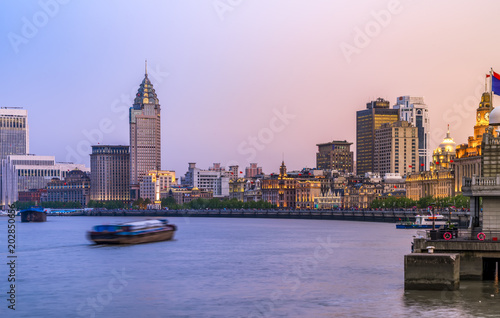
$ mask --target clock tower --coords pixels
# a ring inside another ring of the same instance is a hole
[[[474,136],[469,137],[469,147],[475,147],[480,146],[482,141],[482,137],[485,132],[486,128],[489,127],[489,114],[493,109],[491,101],[491,97],[490,93],[486,92],[482,94],[482,95],[480,104],[476,111],[476,123],[474,127]]]

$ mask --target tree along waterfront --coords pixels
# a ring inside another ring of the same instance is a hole
[[[430,206],[434,206],[435,210],[458,209],[468,209],[470,205],[469,197],[459,196],[442,198],[424,197],[419,200],[414,200],[404,197],[388,197],[381,199],[377,199],[372,202],[370,209],[364,210],[382,209],[386,210],[401,209],[426,209]],[[263,201],[242,202],[235,199],[229,199],[221,200],[216,198],[210,199],[205,199],[199,198],[184,204],[177,204],[173,197],[169,197],[161,199],[161,207],[171,210],[195,210],[218,209],[277,209],[276,205]],[[145,199],[140,198],[131,204],[121,201],[90,201],[86,207],[91,208],[108,209],[108,210],[129,208],[136,209],[146,209],[147,205],[151,203],[150,199]],[[56,208],[69,209],[73,208],[77,209],[83,206],[78,202],[40,202],[38,205],[45,208]],[[17,209],[25,209],[37,205],[36,202],[23,202],[17,201],[15,205]],[[343,209],[339,208],[333,210],[361,210],[356,208],[351,208]]]
[[[470,208],[470,198],[462,195],[457,195],[459,196],[440,198],[435,198],[431,196],[424,197],[418,200],[413,200],[409,198],[405,197],[388,197],[381,199],[377,199],[372,202],[371,207],[373,209],[377,209],[384,208],[391,209],[395,208],[402,209],[400,208],[406,209],[416,207],[416,208],[425,209],[429,207],[429,206],[433,206],[438,209],[455,208]]]

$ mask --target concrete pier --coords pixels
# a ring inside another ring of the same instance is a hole
[[[458,290],[460,285],[460,254],[455,254],[413,253],[405,256],[405,289],[410,290]]]

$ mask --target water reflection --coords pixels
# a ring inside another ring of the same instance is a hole
[[[496,281],[461,281],[461,285],[459,290],[455,291],[441,290],[443,291],[417,291],[413,290],[404,292],[403,301],[404,305],[409,316],[413,316],[452,317],[498,317],[500,310],[500,296],[498,280]]]

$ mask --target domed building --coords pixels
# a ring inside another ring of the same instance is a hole
[[[433,152],[432,161],[430,167],[430,171],[425,171],[408,175],[405,182],[406,186],[406,196],[411,199],[418,200],[423,197],[430,196],[437,198],[451,197],[455,195],[455,176],[453,168],[456,152],[456,145],[452,137],[450,136],[449,125],[446,136],[437,148]]]
[[[451,169],[455,159],[456,153],[456,144],[450,136],[449,126],[448,124],[448,129],[447,134],[443,141],[440,144],[433,152],[431,167],[431,171],[445,169]]]

